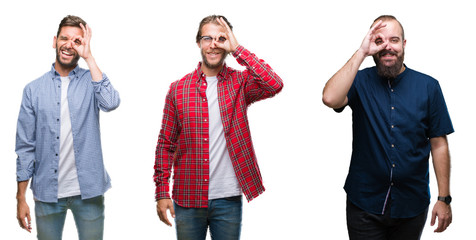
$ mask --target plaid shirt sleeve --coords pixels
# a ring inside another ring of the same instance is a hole
[[[242,73],[248,77],[246,84],[245,90],[246,96],[246,100],[248,105],[257,101],[272,97],[281,91],[283,87],[283,81],[265,61],[258,58],[251,52],[240,45],[237,49],[233,54],[239,64],[248,68]]]
[[[171,84],[169,91],[166,97],[161,130],[160,131],[155,156],[156,156],[154,170],[154,181],[156,185],[156,200],[164,198],[170,198],[169,187],[169,181],[174,160],[174,156],[177,146],[177,142],[181,129],[176,108],[174,94],[174,89],[176,86],[176,82]]]

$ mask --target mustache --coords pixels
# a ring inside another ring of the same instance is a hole
[[[397,52],[396,52],[389,50],[382,50],[382,51],[378,53],[379,58],[380,57],[383,56],[387,54],[397,55]]]

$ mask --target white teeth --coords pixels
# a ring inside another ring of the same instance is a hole
[[[73,55],[71,53],[64,51],[61,52],[64,54],[69,56]]]

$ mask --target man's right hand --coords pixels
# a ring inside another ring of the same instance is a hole
[[[175,218],[175,214],[173,204],[171,200],[172,199],[159,199],[157,202],[157,213],[161,221],[165,223],[166,225],[171,226],[172,226],[167,217],[167,209],[169,210],[172,217],[173,218]]]
[[[30,210],[28,204],[27,204],[25,199],[18,199],[17,206],[17,219],[20,226],[22,228],[26,230],[31,233],[31,221]]]
[[[374,26],[373,25],[364,39],[359,50],[360,51],[366,56],[371,56],[379,52],[384,49],[388,44],[381,33],[377,33],[377,31],[387,26],[385,25],[387,24],[383,24],[382,20],[379,20]]]

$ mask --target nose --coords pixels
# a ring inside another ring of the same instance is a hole
[[[212,39],[212,42],[210,44],[210,48],[214,49],[215,47],[216,49],[216,42],[218,42],[214,39]]]
[[[72,48],[72,44],[73,44],[71,40],[69,41],[67,41],[67,43],[65,45],[66,48]]]
[[[389,41],[387,41],[386,44],[387,44],[385,48],[387,50],[392,50],[392,49],[391,45]]]

